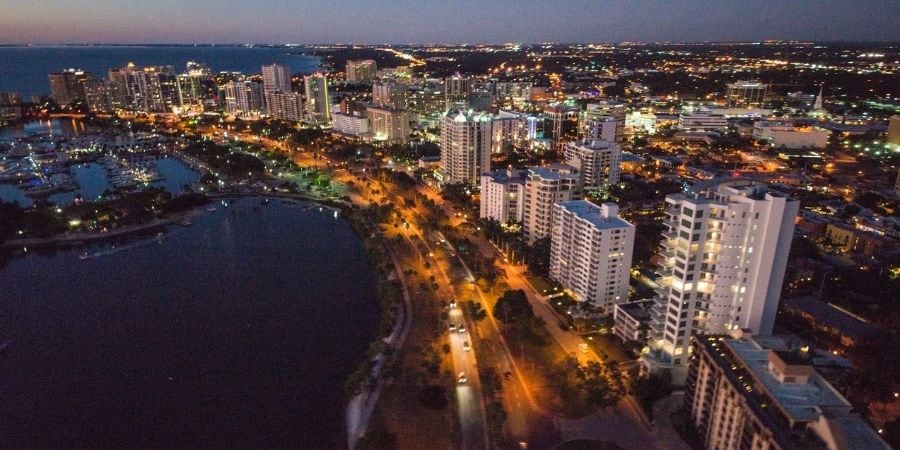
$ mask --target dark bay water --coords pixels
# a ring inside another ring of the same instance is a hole
[[[12,341],[0,357],[0,439],[4,447],[115,447],[119,448],[249,447],[340,448],[343,423],[343,382],[362,358],[375,330],[378,311],[374,276],[368,265],[360,242],[346,222],[334,218],[332,211],[274,202],[262,207],[258,199],[244,199],[194,220],[193,227],[173,228],[158,241],[152,239],[131,250],[82,260],[79,249],[15,259],[0,271],[0,342]]]
[[[18,46],[0,47],[0,91],[19,92],[26,101],[33,95],[50,94],[47,74],[68,68],[80,68],[92,72],[95,78],[105,77],[109,68],[125,66],[130,61],[140,66],[153,65],[174,65],[178,72],[184,71],[186,62],[193,61],[207,64],[214,71],[240,71],[247,74],[260,73],[262,65],[276,63],[288,66],[293,72],[310,73],[318,69],[319,57],[300,55],[302,49],[259,47],[250,48],[229,46],[203,47],[177,46],[40,46],[34,47]]]

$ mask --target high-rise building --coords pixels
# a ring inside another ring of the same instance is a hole
[[[276,119],[288,121],[302,121],[304,111],[301,93],[275,91],[277,92],[264,93],[266,108],[270,116]]]
[[[513,222],[522,223],[524,216],[524,199],[525,171],[511,169],[482,173],[480,187],[480,218],[496,220],[502,224]]]
[[[110,82],[103,80],[93,80],[88,82],[84,83],[85,95],[85,100],[90,111],[97,113],[106,113],[113,110],[110,97]]]
[[[610,313],[615,304],[627,302],[635,231],[634,225],[618,217],[618,206],[613,203],[594,204],[584,199],[553,204],[551,237],[550,276],[564,287],[576,301],[585,301]]]
[[[467,183],[473,186],[480,182],[480,176],[484,173],[490,171],[492,140],[492,120],[489,114],[468,110],[454,109],[449,111],[442,119],[440,124],[441,134],[440,142],[441,170],[438,175],[442,184],[461,183]]]
[[[262,72],[263,90],[264,94],[268,94],[277,92],[284,93],[289,93],[293,92],[291,81],[291,75],[288,67],[276,64],[262,66]]]
[[[446,108],[468,106],[469,97],[473,89],[473,82],[472,78],[460,76],[459,73],[455,75],[444,79],[444,97],[446,104]]]
[[[625,138],[626,105],[601,102],[587,104],[582,119],[582,133],[586,139],[602,139],[620,144],[624,142]]]
[[[775,191],[768,190],[765,184],[744,180],[713,181],[691,193],[666,196],[667,217],[659,252],[658,287],[650,325],[649,353],[644,355],[644,363],[652,370],[659,368],[674,368],[673,375],[682,378],[688,360],[690,337],[696,334],[719,334],[739,329],[758,334],[770,334],[773,327],[800,202]]]
[[[369,134],[369,120],[364,111],[363,112],[355,111],[348,111],[346,112],[337,112],[333,114],[333,131],[347,136],[358,137]]]
[[[109,93],[111,106],[115,109],[122,109],[137,113],[160,112],[171,112],[172,108],[180,104],[178,85],[173,66],[150,66],[142,68],[136,67],[133,63],[129,63],[126,67],[109,69]]]
[[[561,152],[566,142],[577,140],[578,136],[580,108],[557,103],[549,106],[544,109],[545,127],[545,137],[549,138],[552,142],[553,149],[558,152]]]
[[[706,449],[808,449],[849,450],[854,449],[887,450],[891,448],[865,421],[854,409],[853,405],[813,368],[813,351],[807,348],[790,349],[783,340],[773,337],[737,338],[710,335],[695,337],[685,392],[685,405],[691,425],[695,428]]]
[[[151,66],[143,69],[146,80],[147,92],[147,111],[162,113],[172,112],[175,107],[180,106],[180,102],[178,84],[177,78],[173,66]]]
[[[307,75],[304,80],[305,84],[306,104],[306,121],[315,124],[328,126],[332,121],[330,99],[328,88],[328,82],[326,76],[320,73]]]
[[[408,95],[408,108],[413,119],[422,127],[438,127],[441,118],[446,110],[443,89],[438,82],[426,80],[422,83],[409,86]]]
[[[887,143],[891,146],[896,150],[900,150],[900,115],[893,115],[889,120],[887,134]]]
[[[408,105],[407,85],[393,80],[387,80],[383,81],[376,81],[373,83],[372,98],[373,104],[377,107],[385,107],[395,109],[406,109]]]
[[[375,61],[371,59],[366,59],[364,60],[348,60],[346,64],[346,80],[349,82],[367,82],[373,80],[377,72],[377,66]]]
[[[550,236],[552,222],[553,204],[560,202],[565,202],[581,198],[580,177],[575,168],[564,164],[557,164],[547,167],[528,168],[526,177],[524,193],[523,235],[530,244],[538,239]]]
[[[264,96],[261,84],[253,81],[230,81],[224,87],[224,105],[227,112],[239,117],[250,117],[259,115],[263,111],[264,103]]]
[[[521,107],[530,100],[532,91],[533,83],[529,82],[497,82],[493,84],[494,90],[494,96],[501,107]]]
[[[409,115],[407,111],[402,109],[395,109],[384,107],[375,107],[371,106],[367,108],[367,115],[369,119],[369,125],[375,141],[388,144],[408,144],[410,131],[409,122]]]
[[[191,61],[186,62],[186,72],[177,75],[179,101],[179,105],[184,109],[192,107],[196,107],[201,108],[206,105],[215,106],[216,89],[216,85],[209,68],[203,64]]]
[[[578,142],[567,142],[563,151],[566,163],[576,168],[581,175],[584,188],[591,188],[607,187],[619,182],[621,171],[622,152],[618,145],[613,142],[602,140],[586,140]]]
[[[91,73],[80,69],[69,69],[54,73],[48,75],[50,87],[51,96],[56,103],[60,105],[67,105],[79,100],[84,101],[86,97],[85,94],[85,83],[90,82],[91,78]]]
[[[728,108],[757,108],[762,107],[766,100],[768,85],[757,81],[746,81],[740,80],[726,85],[726,99]]]

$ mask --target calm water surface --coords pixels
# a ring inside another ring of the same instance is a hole
[[[299,204],[289,205],[275,201],[264,207],[258,199],[243,199],[226,209],[217,204],[217,211],[196,219],[191,227],[175,229],[134,249],[82,261],[79,249],[14,259],[0,273],[0,342],[12,341],[0,358],[0,442],[11,447],[255,447],[336,448],[342,445],[344,381],[363,357],[368,343],[374,338],[378,311],[374,276],[367,264],[361,244],[345,221],[334,218],[333,212]]]

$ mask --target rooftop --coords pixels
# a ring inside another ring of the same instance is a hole
[[[785,300],[788,308],[795,309],[810,315],[827,326],[839,329],[844,334],[854,339],[858,339],[875,334],[878,331],[876,327],[812,296],[807,296]]]
[[[557,206],[571,212],[581,219],[590,223],[599,229],[611,229],[633,227],[633,225],[617,216],[618,210],[618,206],[613,203],[605,203],[602,205],[597,205],[586,200],[575,200],[573,201],[563,202],[557,203]]]

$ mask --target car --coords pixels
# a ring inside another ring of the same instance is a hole
[[[457,304],[455,300],[451,300],[449,303],[450,310],[451,309],[455,309],[457,306]]]
[[[471,347],[468,341],[465,341],[463,344],[463,350],[467,352],[471,350]]]
[[[585,354],[589,352],[589,348],[587,344],[585,343],[579,343],[577,346],[580,351]]]
[[[465,372],[460,372],[458,376],[458,383],[461,384],[466,384],[468,380]]]
[[[466,329],[464,325],[462,324],[460,324],[457,329],[458,332],[461,333],[465,333],[466,331]]]
[[[512,372],[508,370],[504,372],[504,378],[507,380],[511,380],[512,378]]]
[[[449,325],[449,330],[451,331],[455,331],[457,328],[457,324],[451,322]]]

